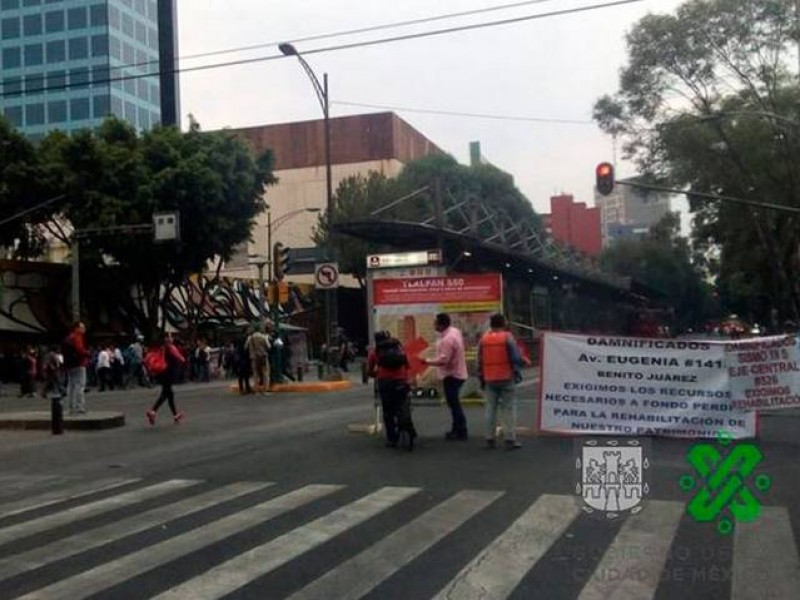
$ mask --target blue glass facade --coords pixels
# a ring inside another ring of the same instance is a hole
[[[110,113],[131,122],[137,129],[146,130],[161,122],[161,96],[159,70],[158,6],[156,0],[0,0],[0,110],[9,121],[34,140],[54,129],[69,131],[96,126]]]

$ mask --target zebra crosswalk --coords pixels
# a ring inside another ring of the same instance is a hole
[[[534,498],[511,498],[505,491],[468,489],[432,492],[418,487],[398,486],[353,489],[340,484],[314,483],[293,488],[274,482],[245,481],[221,484],[179,479],[156,481],[123,479],[81,483],[71,482],[36,493],[26,482],[26,497],[0,502],[0,598],[51,599],[100,597],[121,598],[194,599],[250,597],[306,599],[353,599],[375,596],[469,600],[522,597],[642,600],[680,595],[685,598],[728,597],[735,600],[800,598],[800,560],[787,508],[766,506],[758,522],[739,524],[731,538],[718,538],[724,552],[707,551],[713,560],[685,566],[690,576],[678,580],[674,553],[686,544],[684,537],[694,527],[680,502],[653,499],[642,512],[619,523],[592,522],[569,495],[544,494]],[[564,556],[568,548],[592,548],[592,557]],[[588,532],[601,532],[599,540]]]

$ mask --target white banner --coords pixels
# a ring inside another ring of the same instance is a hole
[[[618,435],[655,435],[692,438],[713,438],[723,432],[737,439],[755,437],[755,413],[733,408],[724,345],[710,342],[546,333],[543,340],[542,387],[539,409],[539,426],[542,431]]]
[[[800,407],[800,371],[798,367],[800,360],[800,351],[795,336],[781,335],[768,337],[728,342],[725,346],[731,393],[734,406],[741,409],[784,408]]]

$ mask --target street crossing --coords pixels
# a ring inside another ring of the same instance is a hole
[[[758,521],[737,525],[732,537],[717,536],[721,551],[707,547],[709,561],[686,566],[685,579],[677,579],[676,551],[686,547],[689,532],[714,525],[693,523],[680,501],[652,500],[637,514],[618,521],[601,522],[583,512],[574,496],[554,494],[522,499],[502,490],[460,489],[433,491],[411,486],[357,487],[328,483],[310,483],[292,488],[275,481],[214,482],[182,479],[154,480],[125,479],[63,483],[56,489],[44,478],[39,491],[29,480],[23,488],[24,497],[4,497],[0,503],[0,598],[52,599],[117,598],[199,599],[250,597],[302,599],[400,597],[398,580],[428,572],[425,581],[414,581],[412,597],[459,600],[529,597],[644,600],[666,597],[662,586],[679,589],[683,598],[728,597],[734,600],[800,599],[800,560],[787,507],[765,506]],[[584,548],[586,557],[563,556],[569,548]],[[550,577],[571,579],[561,589]],[[604,532],[599,541],[586,533],[592,530]]]

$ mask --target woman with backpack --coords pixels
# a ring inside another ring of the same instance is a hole
[[[177,380],[186,360],[173,342],[172,334],[168,332],[164,334],[163,346],[160,351],[162,360],[155,354],[148,353],[145,362],[151,372],[161,384],[162,388],[159,396],[151,410],[147,411],[146,416],[151,426],[156,422],[156,413],[164,402],[168,402],[175,424],[180,423],[185,417],[185,413],[177,411],[174,399],[173,383]]]
[[[400,341],[392,337],[388,331],[380,331],[375,334],[375,347],[370,350],[367,360],[367,373],[376,379],[378,391],[381,401],[387,441],[387,446],[394,447],[405,445],[409,451],[413,450],[414,441],[417,436],[411,417],[409,391],[409,361]]]

